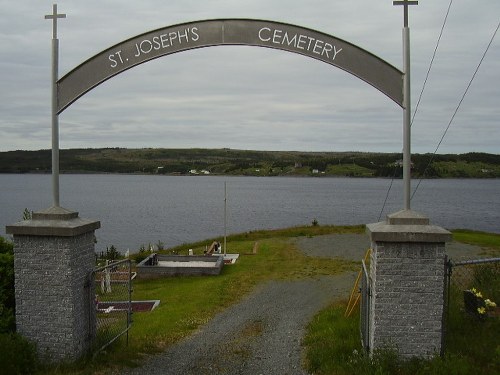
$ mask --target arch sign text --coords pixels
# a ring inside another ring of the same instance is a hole
[[[271,21],[244,19],[220,19],[186,23],[167,27],[142,34],[122,42],[94,56],[80,65],[57,81],[58,98],[57,112],[60,113],[87,92],[108,79],[130,68],[156,58],[191,49],[223,45],[240,45],[257,46],[278,49],[300,54],[331,64],[352,74],[372,85],[390,98],[399,105],[403,107],[403,73],[398,69],[365,50],[341,39],[307,28]]]

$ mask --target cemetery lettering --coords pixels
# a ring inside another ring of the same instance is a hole
[[[259,30],[259,39],[263,42],[270,42],[274,44],[292,46],[297,49],[307,51],[321,56],[321,57],[325,56],[333,61],[342,50],[327,42],[302,34],[295,33],[292,37],[287,31],[285,31],[278,29],[272,29],[268,27],[264,27]]]

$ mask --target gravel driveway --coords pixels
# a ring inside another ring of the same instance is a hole
[[[301,344],[306,325],[317,312],[336,299],[348,297],[357,274],[350,272],[341,275],[294,281],[279,282],[275,281],[264,284],[241,302],[219,314],[196,333],[160,354],[149,357],[141,368],[127,370],[127,374],[180,374],[184,375],[193,374],[246,374],[250,375],[267,374],[308,374],[301,366],[303,356]],[[300,238],[293,240],[297,246],[309,256],[332,257],[340,257],[355,260],[361,259],[369,245],[368,235],[343,234],[320,236],[309,238]],[[460,254],[476,250],[471,246],[460,246],[456,249],[448,246],[448,250]]]

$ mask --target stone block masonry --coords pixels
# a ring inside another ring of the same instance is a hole
[[[94,232],[101,224],[97,221],[91,221],[79,218],[77,213],[59,207],[53,208],[33,214],[33,219],[17,223],[7,227],[7,232],[14,235],[14,258],[16,313],[16,325],[18,333],[36,343],[40,357],[53,361],[73,361],[87,352],[95,328],[92,324],[93,311],[92,306],[93,294],[91,289],[95,286],[89,282],[89,275],[95,264],[94,245],[95,239]]]
[[[441,228],[429,225],[429,220],[414,212],[402,211],[389,216],[386,222],[367,225],[372,242],[372,250],[370,263],[371,293],[370,322],[370,334],[369,339],[371,352],[377,349],[388,347],[396,349],[401,357],[407,358],[416,357],[428,358],[440,353],[442,348],[445,278],[445,242],[451,241],[451,233]]]

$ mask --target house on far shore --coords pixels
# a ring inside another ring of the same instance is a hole
[[[399,160],[398,160],[394,162],[394,166],[399,167],[403,167],[403,160],[401,159]],[[413,168],[414,165],[412,161],[410,164],[411,169],[412,168]]]

